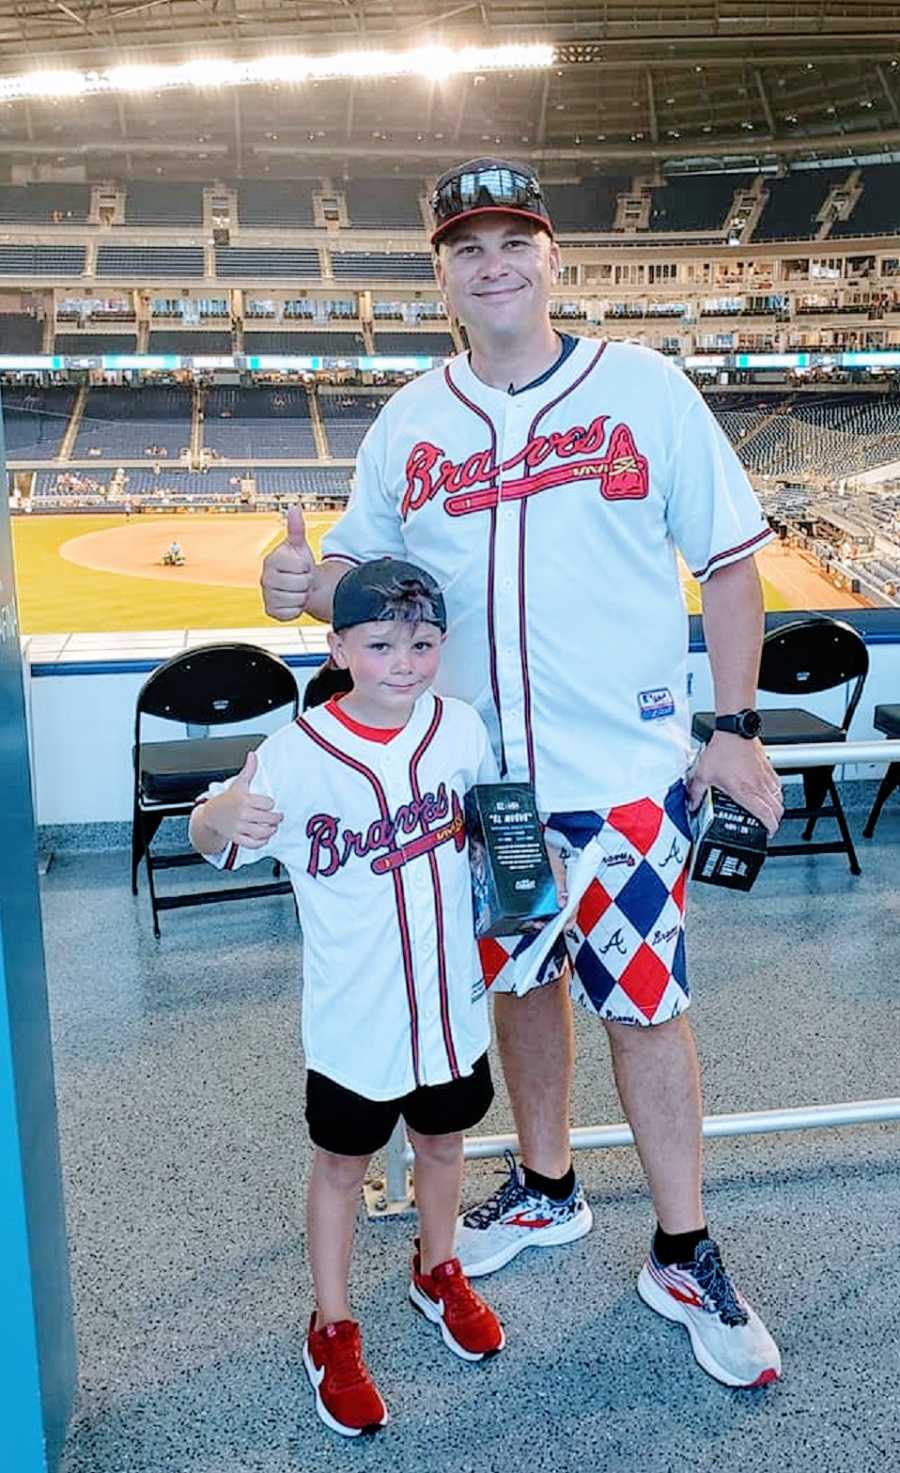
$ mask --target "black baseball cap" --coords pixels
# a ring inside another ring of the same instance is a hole
[[[512,214],[535,221],[553,238],[554,230],[537,175],[529,165],[493,158],[480,158],[462,163],[447,171],[438,179],[430,199],[430,204],[434,222],[431,244],[436,245],[445,233],[465,219],[492,213]]]
[[[416,622],[433,623],[444,633],[447,627],[446,607],[440,588],[431,575],[423,569],[409,562],[386,557],[366,562],[348,571],[336,585],[333,598],[332,627],[336,632],[363,623],[395,619],[399,616],[392,603],[415,590],[416,585],[424,592],[427,605]]]

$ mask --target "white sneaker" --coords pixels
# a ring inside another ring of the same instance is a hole
[[[457,1223],[456,1253],[468,1278],[473,1278],[494,1272],[530,1246],[547,1247],[573,1242],[587,1234],[593,1225],[592,1212],[577,1181],[572,1193],[565,1201],[557,1202],[525,1186],[523,1174],[511,1152],[506,1152],[509,1175],[504,1183],[482,1203],[462,1214]]]
[[[638,1292],[646,1304],[662,1316],[683,1325],[689,1333],[693,1353],[700,1366],[715,1379],[731,1387],[760,1387],[780,1379],[781,1359],[777,1345],[754,1310],[736,1288],[723,1267],[717,1244],[706,1238],[696,1246],[691,1263],[662,1266],[651,1249],[637,1280]]]

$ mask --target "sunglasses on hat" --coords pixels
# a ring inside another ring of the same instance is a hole
[[[430,202],[435,225],[431,240],[433,246],[451,228],[465,218],[491,212],[511,213],[534,220],[552,236],[553,226],[536,175],[523,166],[496,159],[478,159],[459,165],[443,174],[436,183]]]

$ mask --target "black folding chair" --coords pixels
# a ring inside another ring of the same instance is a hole
[[[153,855],[150,844],[165,817],[189,814],[198,796],[214,781],[223,781],[240,771],[249,752],[264,740],[261,733],[153,742],[142,741],[142,720],[146,715],[201,728],[239,723],[287,706],[294,717],[298,711],[298,690],[291,670],[280,658],[250,644],[230,643],[199,647],[175,656],[152,673],[137,696],[133,753],[134,787],[132,838],[132,894],[138,894],[138,867],[145,858],[155,937],[160,937],[159,911],[256,896],[291,893],[291,885],[285,880],[157,896],[154,878],[155,870],[204,862],[195,851]]]
[[[802,708],[761,709],[761,741],[767,746],[844,742],[862,693],[869,666],[868,652],[862,636],[846,622],[815,615],[771,630],[763,640],[758,686],[761,691],[789,695],[807,695],[849,685],[849,696],[841,723],[836,725]],[[806,819],[802,844],[770,844],[769,855],[795,855],[811,853],[846,853],[853,875],[861,872],[831,767],[780,769],[780,776],[802,776],[805,805],[784,809],[784,819]],[[692,734],[706,742],[714,731],[714,713],[704,711],[693,716]],[[811,842],[819,818],[835,818],[841,840]]]
[[[884,804],[894,791],[900,787],[900,762],[894,761],[888,765],[863,831],[863,837],[868,839],[873,836],[877,822]],[[878,704],[874,711],[874,727],[891,739],[900,739],[900,704]]]

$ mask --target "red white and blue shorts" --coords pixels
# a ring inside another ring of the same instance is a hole
[[[528,952],[541,933],[482,939],[479,944],[486,982],[493,992],[524,992],[554,981],[569,969],[571,998],[603,1021],[648,1026],[672,1020],[689,1007],[690,996],[686,972],[684,930],[685,898],[691,842],[685,785],[679,780],[663,795],[642,799],[606,810],[548,814],[544,834],[548,845],[559,851],[570,876],[585,845],[597,838],[600,862],[582,894],[571,921],[537,974],[531,978]]]

